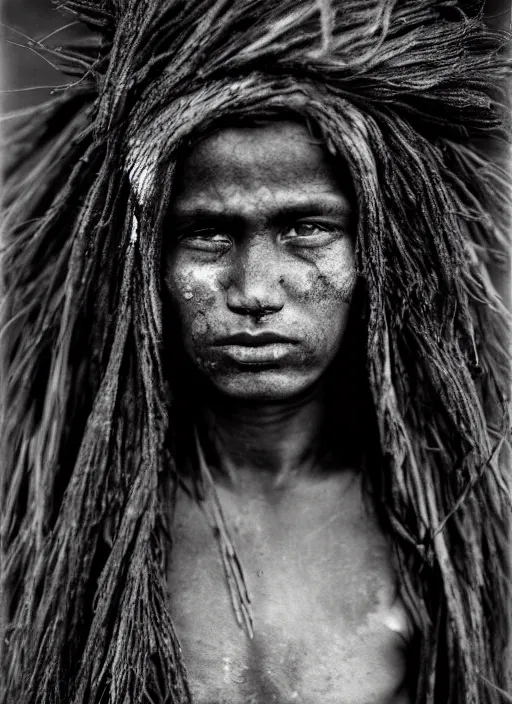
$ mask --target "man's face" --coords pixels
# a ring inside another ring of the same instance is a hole
[[[215,132],[194,146],[183,161],[170,214],[168,239],[164,239],[164,279],[181,326],[185,351],[195,367],[222,393],[233,398],[254,401],[284,400],[301,393],[317,381],[335,357],[343,337],[356,278],[349,178],[341,165],[336,177],[325,151],[300,123],[278,121],[261,126],[228,128]]]

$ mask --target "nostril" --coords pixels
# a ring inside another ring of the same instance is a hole
[[[261,317],[278,311],[282,309],[284,304],[283,290],[281,284],[281,279],[277,277],[272,281],[259,279],[259,280],[250,280],[246,276],[245,279],[236,281],[231,284],[227,290],[227,304],[229,308],[235,312],[257,316]]]
[[[234,312],[245,315],[249,315],[256,318],[260,318],[280,311],[283,307],[284,303],[280,300],[264,300],[257,298],[238,297],[234,296],[228,297],[228,307]]]
[[[261,308],[257,310],[247,311],[246,314],[249,315],[257,320],[260,320],[265,317],[273,314],[279,311],[281,308]]]

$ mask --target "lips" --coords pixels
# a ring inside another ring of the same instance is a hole
[[[297,340],[273,331],[265,331],[254,333],[245,331],[218,339],[214,345],[222,348],[223,353],[241,365],[265,365],[278,363],[290,353],[292,347],[297,344]]]
[[[297,344],[297,340],[275,332],[269,331],[264,331],[256,333],[252,333],[244,331],[220,339],[215,342],[215,346],[229,346],[236,345],[246,347],[260,347],[268,345],[283,344]]]

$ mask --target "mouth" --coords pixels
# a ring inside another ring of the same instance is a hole
[[[215,346],[236,346],[256,348],[265,346],[297,344],[297,340],[275,332],[269,331],[264,331],[256,333],[251,333],[245,331],[221,338],[215,342]]]
[[[270,331],[256,333],[242,332],[217,340],[214,346],[221,347],[224,354],[240,365],[250,365],[264,366],[276,364],[285,358],[290,352],[292,348],[298,341],[284,335]]]
[[[223,346],[223,352],[229,357],[240,364],[253,364],[264,365],[275,363],[280,361],[288,355],[292,346],[292,343],[275,343],[256,346],[250,346],[237,344],[227,345]]]

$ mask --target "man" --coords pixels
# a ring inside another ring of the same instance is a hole
[[[169,589],[174,619],[189,669],[191,687],[197,702],[296,701],[406,701],[404,647],[409,637],[405,610],[397,603],[389,549],[362,501],[360,465],[372,431],[354,441],[342,412],[356,414],[361,386],[339,388],[340,375],[360,375],[361,359],[348,355],[332,369],[341,346],[358,344],[348,335],[348,319],[356,282],[352,203],[348,174],[329,162],[323,147],[301,123],[276,121],[263,126],[224,128],[200,141],[185,159],[170,213],[169,229],[176,234],[167,246],[165,283],[180,322],[186,355],[201,372],[195,394],[195,422],[201,447],[209,440],[208,468],[213,467],[218,499],[209,487],[199,505],[178,491]],[[249,640],[232,616],[229,593],[221,588],[223,575],[209,527],[200,510],[209,499],[223,508],[243,567],[252,602],[239,608],[248,623]],[[329,414],[335,414],[336,431],[329,427]]]
[[[509,491],[505,458],[508,373],[504,309],[487,273],[504,237],[506,177],[472,145],[472,139],[503,134],[497,98],[508,68],[503,35],[488,30],[472,8],[438,0],[340,3],[168,1],[93,3],[84,0],[66,5],[103,34],[100,49],[67,50],[65,58],[84,74],[57,104],[46,107],[30,149],[20,140],[19,166],[12,174],[6,225],[4,350],[4,584],[7,593],[3,701],[44,702],[390,702],[506,702],[509,625]]]

